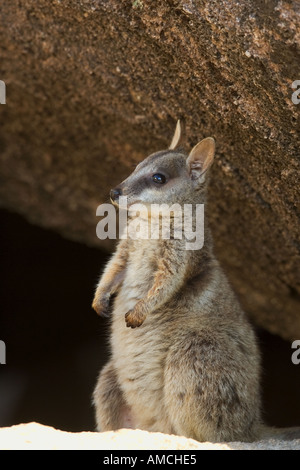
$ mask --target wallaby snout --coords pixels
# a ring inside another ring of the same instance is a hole
[[[111,189],[110,192],[110,199],[114,202],[116,202],[122,194],[122,192],[121,188],[117,187],[118,188]]]

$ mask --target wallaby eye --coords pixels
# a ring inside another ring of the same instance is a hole
[[[155,183],[160,184],[164,184],[166,181],[166,177],[162,174],[157,173],[152,176],[152,179]]]

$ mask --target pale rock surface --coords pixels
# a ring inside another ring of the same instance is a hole
[[[210,442],[200,443],[192,439],[188,439],[184,437],[144,431],[140,430],[122,429],[114,431],[100,433],[94,432],[67,432],[36,423],[27,423],[5,428],[0,428],[0,450],[7,450],[119,450],[239,450],[300,450],[300,428],[291,428],[274,431],[270,435],[259,441],[251,443],[234,442],[230,443],[212,443]]]

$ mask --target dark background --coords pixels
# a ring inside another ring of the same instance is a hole
[[[20,216],[0,210],[0,239],[1,253],[0,284],[1,288],[0,305],[0,339],[6,342],[7,364],[0,366],[0,426],[7,426],[24,422],[35,421],[69,431],[96,430],[91,399],[98,372],[108,357],[108,342],[109,330],[107,322],[100,319],[90,307],[96,283],[100,272],[109,255],[100,250],[69,241],[52,232],[30,225]],[[300,425],[299,390],[300,386],[300,367],[291,363],[291,344],[262,330],[257,330],[263,357],[263,387],[264,415],[267,423],[278,426]]]

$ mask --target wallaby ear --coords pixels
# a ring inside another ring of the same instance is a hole
[[[178,144],[181,138],[181,125],[180,120],[178,120],[176,126],[175,132],[173,136],[172,141],[169,147],[170,150],[174,150]]]
[[[192,179],[198,179],[212,164],[215,152],[215,140],[211,137],[207,137],[198,143],[191,151],[187,159],[187,164],[189,173]]]

